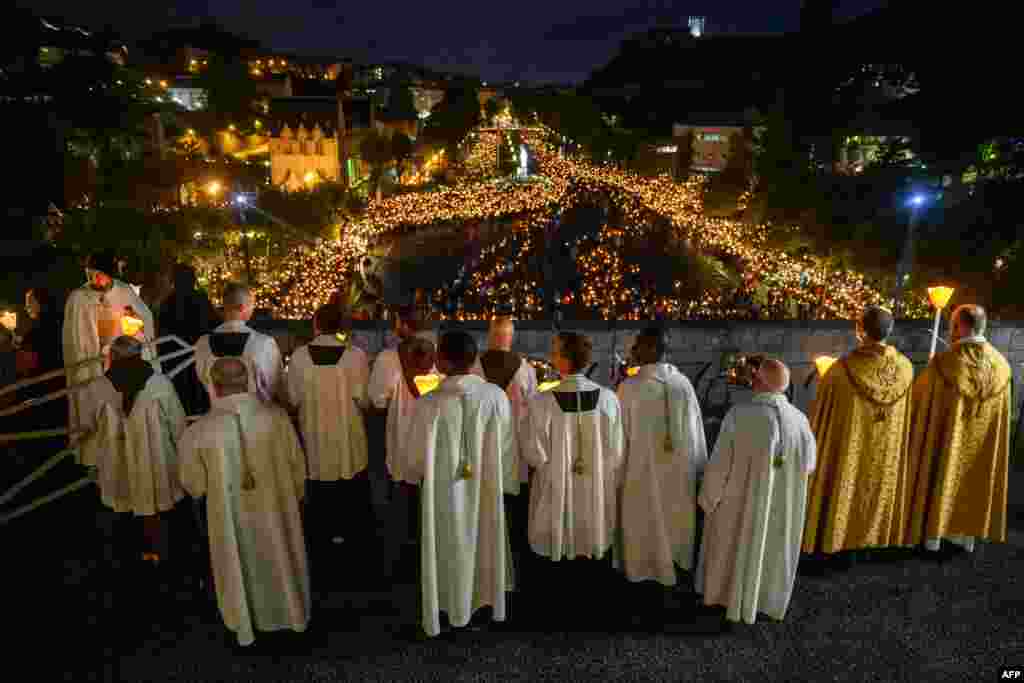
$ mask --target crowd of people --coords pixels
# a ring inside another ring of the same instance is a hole
[[[658,626],[704,610],[717,610],[724,624],[786,617],[802,554],[823,555],[881,547],[915,547],[949,554],[948,542],[972,552],[978,539],[1005,542],[1011,400],[1008,362],[985,340],[986,317],[980,306],[962,306],[953,313],[951,344],[915,380],[910,362],[886,341],[894,326],[892,314],[880,307],[866,308],[857,324],[859,346],[823,374],[808,418],[786,399],[790,371],[779,359],[760,358],[751,379],[753,399],[732,408],[709,449],[698,399],[688,378],[669,362],[665,331],[655,326],[641,331],[630,353],[636,372],[611,389],[586,377],[594,349],[586,335],[563,330],[553,338],[550,356],[562,379],[552,390],[540,391],[533,366],[512,350],[514,325],[510,317],[493,318],[486,352],[463,330],[437,336],[420,306],[404,307],[394,321],[398,344],[371,358],[354,340],[340,306],[322,306],[313,317],[314,338],[285,360],[274,339],[249,327],[255,296],[237,282],[224,289],[222,324],[208,303],[196,298],[187,272],[159,321],[187,310],[193,326],[156,325],[153,314],[129,286],[116,279],[113,259],[99,255],[88,266],[89,282],[69,296],[63,323],[63,358],[69,384],[69,431],[80,463],[94,473],[100,499],[118,523],[105,522],[116,542],[139,549],[143,562],[173,567],[172,576],[205,578],[229,632],[241,648],[253,644],[259,631],[305,631],[315,620],[317,598],[331,588],[337,546],[352,559],[370,551],[382,511],[402,522],[384,541],[414,557],[419,612],[409,636],[427,638],[487,623],[516,623],[520,596],[544,593],[546,619],[568,612],[595,613],[594,593],[617,572],[648,598],[629,601],[632,616]],[[159,328],[194,344],[194,367],[160,363],[152,346]],[[42,356],[56,352],[40,326],[29,347]],[[206,543],[200,557],[188,550],[196,533]],[[40,317],[46,294],[32,292]]]

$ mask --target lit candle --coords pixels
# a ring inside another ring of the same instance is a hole
[[[17,313],[12,311],[5,311],[0,314],[0,324],[12,331],[16,330],[17,324]]]
[[[421,396],[431,392],[439,385],[442,379],[441,375],[431,373],[426,375],[419,375],[414,378],[415,383]]]
[[[554,381],[549,381],[539,384],[538,389],[539,392],[544,392],[549,391],[561,384],[561,380],[552,380]]]
[[[829,356],[821,356],[816,358],[814,362],[820,376],[824,376],[828,369],[839,359]]]
[[[126,315],[121,318],[121,325],[122,333],[127,336],[132,337],[136,336],[144,327],[144,323],[141,319]]]

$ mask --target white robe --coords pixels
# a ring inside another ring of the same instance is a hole
[[[415,469],[407,443],[407,438],[417,400],[410,390],[403,376],[401,360],[397,349],[385,349],[378,353],[374,362],[368,386],[368,400],[378,409],[387,409],[386,428],[386,465],[393,480],[414,484],[419,484],[419,475],[415,473]]]
[[[804,528],[808,480],[816,465],[816,442],[806,417],[781,394],[756,394],[750,403],[734,406],[727,415],[705,473],[699,501],[706,514],[704,535],[696,575],[696,588],[706,604],[726,606],[728,619],[753,624],[759,612],[779,621],[784,618],[792,595]],[[784,460],[776,467],[779,455]]]
[[[97,467],[99,491],[103,504],[118,513],[131,512],[137,515],[152,515],[171,510],[184,496],[179,477],[178,443],[186,427],[186,416],[172,383],[165,375],[153,374],[136,396],[130,415],[124,415],[123,396],[105,376],[87,388],[89,413],[81,417],[94,430],[82,442],[82,464]]]
[[[622,410],[625,439],[625,457],[620,503],[621,536],[615,552],[616,565],[632,581],[654,580],[664,585],[676,585],[675,564],[687,570],[692,569],[694,561],[698,481],[707,462],[707,450],[700,407],[690,380],[673,365],[660,363],[642,366],[635,377],[628,378],[619,386],[618,393]],[[666,435],[671,435],[672,451],[665,451]]]
[[[292,355],[287,374],[288,401],[298,409],[300,427],[302,432],[310,479],[320,481],[349,480],[367,467],[367,438],[360,408],[365,402],[369,365],[365,352],[360,348],[348,346],[336,365],[320,366],[314,364],[307,345],[299,348]],[[333,335],[322,335],[313,340],[312,345],[340,347],[344,345]]]
[[[249,376],[249,391],[254,393],[267,403],[282,397],[283,367],[282,357],[276,341],[273,337],[254,330],[243,321],[229,321],[217,327],[213,333],[248,333],[249,337],[244,348],[241,358],[246,364]],[[213,365],[218,358],[214,355],[210,345],[210,335],[204,335],[195,344],[195,371],[201,383],[206,387],[211,403],[216,399],[210,373]]]
[[[267,631],[286,629],[305,631],[311,610],[309,573],[299,505],[304,493],[305,465],[299,441],[288,415],[280,407],[263,402],[253,394],[238,394],[215,400],[211,412],[187,429],[180,445],[182,484],[192,497],[206,496],[211,557],[219,607],[226,626],[236,633],[241,646],[253,643],[256,630]],[[251,470],[256,488],[244,490],[244,461]]]
[[[600,390],[596,409],[589,412],[563,412],[551,391],[539,394],[529,404],[527,422],[524,426],[522,454],[535,469],[531,484],[528,537],[533,552],[553,560],[570,559],[577,557],[602,558],[612,544],[617,517],[617,482],[623,458],[624,443],[620,405],[615,393],[591,381],[581,374],[573,374],[564,379],[556,390],[563,392]],[[573,472],[574,458],[581,454],[585,473],[578,475]],[[582,424],[582,448],[578,441],[578,417]]]
[[[509,455],[515,444],[510,405],[503,391],[474,375],[447,377],[436,390],[420,399],[409,433],[409,447],[417,477],[421,479],[421,547],[423,630],[432,637],[440,633],[439,611],[446,611],[453,626],[465,626],[478,608],[491,605],[495,621],[506,620],[505,592],[512,590],[512,568],[502,494],[504,478],[511,475]],[[471,479],[460,479],[460,463],[463,456],[473,469]]]
[[[536,378],[536,371],[524,357],[520,367],[513,376],[505,392],[510,401],[513,421],[517,435],[521,433],[525,421],[528,403],[538,392],[538,386]],[[505,493],[517,496],[520,492],[520,484],[529,482],[529,465],[521,454],[520,442],[517,438],[517,446],[512,455],[512,470],[515,475],[506,482]],[[486,379],[479,357],[471,370],[472,374]]]
[[[152,312],[130,286],[115,279],[110,290],[105,294],[94,290],[87,284],[71,292],[66,302],[62,335],[64,365],[69,368],[79,362],[99,356],[102,351],[98,328],[101,312],[101,306],[104,302],[110,306],[109,315],[119,320],[129,305],[144,323],[144,327],[135,337],[141,341],[152,341],[155,337],[155,324]],[[82,429],[82,415],[87,413],[93,416],[96,406],[87,406],[88,396],[79,392],[69,394],[69,430]],[[104,374],[103,362],[92,362],[66,372],[68,386],[89,381]],[[160,372],[159,363],[155,362],[156,350],[150,346],[143,349],[143,358],[152,361],[155,372]]]

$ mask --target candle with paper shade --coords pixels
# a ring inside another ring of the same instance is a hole
[[[941,318],[941,311],[947,305],[955,290],[951,287],[945,286],[928,287],[928,295],[931,302],[936,310],[929,358],[934,357]]]
[[[0,313],[0,325],[2,325],[13,332],[17,326],[17,313],[12,311],[4,311]]]
[[[817,357],[814,362],[819,375],[823,377],[828,370],[838,359],[834,357],[826,356]]]
[[[632,367],[627,368],[627,376],[632,377],[637,375],[639,370],[639,367],[634,366]]]
[[[945,286],[937,286],[927,288],[929,298],[934,307],[941,310],[947,305],[955,290],[951,287]]]
[[[126,336],[135,337],[144,327],[144,323],[141,319],[128,315],[126,315],[121,317],[121,331]]]
[[[555,380],[543,382],[538,385],[538,392],[544,392],[552,390],[560,384],[562,380]]]
[[[414,381],[421,396],[431,392],[438,387],[443,378],[441,375],[432,373],[425,375],[419,375],[415,376]]]

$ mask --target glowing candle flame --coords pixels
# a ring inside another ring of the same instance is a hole
[[[419,375],[414,378],[415,383],[421,396],[431,392],[437,388],[442,380],[442,376],[437,374],[430,374],[426,375]]]
[[[9,311],[0,312],[0,324],[12,331],[16,330],[17,322],[17,316],[16,312]]]
[[[931,302],[937,309],[942,309],[947,305],[955,290],[951,287],[944,286],[928,287],[928,295]]]
[[[140,319],[130,316],[123,316],[121,319],[121,327],[124,335],[132,337],[136,336],[144,327],[144,322]]]
[[[553,381],[549,381],[539,384],[538,389],[539,392],[544,392],[552,390],[560,384],[562,380],[555,380]]]
[[[824,376],[828,369],[839,359],[829,356],[821,356],[816,358],[814,362],[820,376]]]

